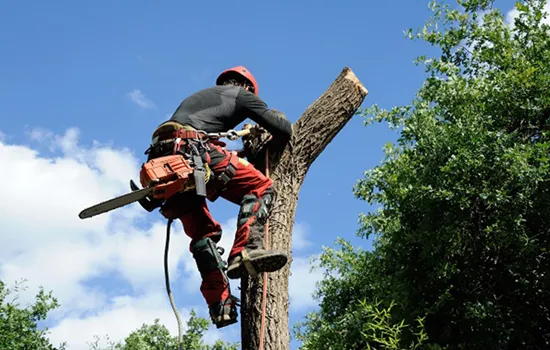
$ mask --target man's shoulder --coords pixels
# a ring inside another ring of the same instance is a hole
[[[236,98],[241,92],[246,90],[240,88],[240,87],[228,85],[218,86],[216,85],[199,90],[188,96],[188,98],[199,96],[228,96]]]
[[[229,91],[235,91],[237,92],[241,90],[245,91],[244,90],[237,86],[231,85],[215,85],[210,87],[204,88],[196,92],[197,93],[221,93]]]

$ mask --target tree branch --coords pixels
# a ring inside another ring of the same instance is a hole
[[[328,89],[311,105],[307,109],[296,123],[294,128],[295,140],[294,148],[298,151],[296,158],[297,163],[305,167],[302,171],[307,171],[313,162],[353,116],[369,92],[350,69],[346,67]]]

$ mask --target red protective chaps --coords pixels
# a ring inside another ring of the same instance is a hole
[[[222,227],[211,215],[204,197],[197,196],[193,190],[185,193],[178,197],[177,210],[185,232],[192,240],[190,248],[197,242],[206,237],[210,237],[216,244],[221,239]],[[244,159],[238,158],[238,164],[234,175],[225,186],[224,190],[219,192],[219,196],[237,205],[243,205],[243,197],[247,195],[253,195],[260,199],[272,185],[272,181]],[[217,302],[225,300],[229,297],[228,285],[220,271],[214,271],[203,277],[200,290],[209,306]],[[216,176],[222,173],[228,165],[231,157],[237,157],[236,153],[232,154],[222,147],[209,143],[210,150],[204,159]],[[262,230],[262,226],[254,225],[254,216],[243,223],[239,221],[236,233],[234,243],[229,255],[232,256],[242,251],[249,240],[251,228]],[[210,196],[214,191],[211,182],[207,182],[207,191]]]

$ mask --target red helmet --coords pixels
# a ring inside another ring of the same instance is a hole
[[[219,85],[223,79],[224,78],[233,74],[237,74],[246,79],[253,86],[253,90],[252,92],[257,95],[258,95],[258,85],[255,78],[246,67],[242,66],[237,66],[232,68],[231,68],[224,71],[220,74],[216,80],[216,84]]]

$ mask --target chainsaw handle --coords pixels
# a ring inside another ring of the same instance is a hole
[[[151,212],[155,209],[160,207],[161,203],[161,201],[145,197],[137,201],[142,206],[142,208],[149,212]],[[130,187],[132,191],[136,191],[140,190],[140,187],[132,180],[130,180]]]

